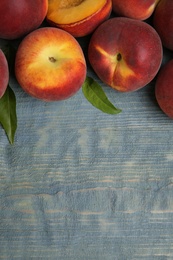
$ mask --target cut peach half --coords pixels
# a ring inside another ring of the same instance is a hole
[[[63,29],[69,32],[75,37],[79,37],[87,35],[93,32],[96,28],[98,26],[104,21],[109,18],[112,10],[112,0],[56,0],[49,0],[48,5],[47,20],[50,24]]]

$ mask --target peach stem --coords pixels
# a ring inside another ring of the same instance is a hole
[[[56,61],[57,60],[53,57],[49,57],[50,62],[55,63]]]

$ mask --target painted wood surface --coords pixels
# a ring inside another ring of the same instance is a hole
[[[18,127],[14,144],[10,145],[2,128],[0,128],[0,251],[0,259],[57,259],[88,260],[92,259],[109,260],[134,260],[138,259],[153,260],[173,260],[173,122],[160,111],[154,96],[154,82],[139,91],[132,93],[118,93],[100,82],[93,72],[89,67],[89,74],[101,84],[108,97],[115,105],[124,111],[118,115],[107,115],[92,107],[84,97],[81,90],[73,97],[66,101],[50,103],[46,103],[30,97],[22,91],[13,77],[10,81],[17,98]],[[80,42],[86,47],[84,39]]]

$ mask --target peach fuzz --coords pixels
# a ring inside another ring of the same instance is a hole
[[[93,34],[90,40],[88,51],[88,55],[90,63],[97,75],[104,83],[121,92],[130,92],[141,88],[148,84],[156,75],[162,62],[163,52],[161,41],[157,33],[153,27],[142,21],[122,17],[117,19],[117,18],[112,18],[100,25]]]
[[[156,101],[157,99],[158,104],[163,112],[169,117],[173,119],[173,76],[172,78],[173,72],[173,60],[170,60],[169,62],[164,65],[163,66],[159,72],[156,80],[155,91]]]
[[[15,65],[15,72],[16,78],[19,84],[27,93],[36,98],[46,101],[55,101],[67,99],[75,94],[81,87],[86,77],[86,61],[82,50],[76,39],[68,33],[60,29],[51,27],[43,27],[45,28],[40,28],[32,32],[25,37],[20,44],[16,54]]]
[[[171,50],[173,50],[173,0],[161,0],[157,6],[154,13],[153,18],[153,25],[156,30],[158,33],[162,41],[163,45],[167,48]]]
[[[60,28],[70,33],[75,37],[80,37],[85,36],[91,33],[104,21],[108,19],[111,13],[112,9],[112,0],[67,0],[60,0],[62,1],[54,0],[49,0],[48,5],[48,12],[46,17],[49,24]]]
[[[0,99],[3,96],[6,90],[9,80],[9,74],[8,63],[6,58],[2,50],[0,48]]]
[[[0,0],[0,18],[1,16],[0,25],[0,38],[12,40],[12,39],[16,39],[22,37],[33,30],[39,27],[45,18],[47,13],[48,7],[48,0]]]
[[[160,0],[122,0],[112,0],[112,8],[115,13],[119,16],[122,16],[135,19],[141,20],[145,20],[151,16],[156,6]]]

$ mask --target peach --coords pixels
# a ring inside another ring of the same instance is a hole
[[[88,56],[90,63],[97,75],[104,83],[119,91],[126,92],[133,91],[143,87],[153,79],[159,70],[162,61],[163,53],[162,46],[160,38],[154,28],[145,22],[129,18],[121,17],[116,17],[108,20],[101,24],[92,35],[89,43]]]
[[[112,8],[115,13],[119,16],[122,16],[135,19],[144,20],[145,20],[151,16],[159,0],[122,0],[112,0]]]
[[[80,37],[85,36],[91,33],[104,21],[108,19],[111,13],[112,9],[112,0],[59,0],[49,0],[48,5],[48,12],[46,17],[48,22],[52,25],[60,28],[70,33],[75,37]]]
[[[0,24],[0,38],[7,39],[16,39],[21,37],[25,35],[35,29],[39,27],[45,18],[47,13],[48,7],[48,0],[1,0],[0,3],[0,15],[1,19]]]
[[[6,90],[9,80],[9,74],[8,63],[6,58],[2,50],[0,48],[0,99],[3,96]]]
[[[153,25],[156,30],[158,33],[162,41],[163,45],[167,48],[171,50],[173,50],[173,1],[171,0],[161,0],[157,6],[154,13],[153,18]]]
[[[156,99],[162,111],[169,117],[173,119],[173,76],[172,78],[173,72],[173,59],[171,60],[165,64],[163,66],[159,72],[156,80],[155,91],[155,93]]]
[[[17,51],[15,61],[15,72],[16,78],[19,84],[27,93],[36,98],[47,101],[53,101],[67,99],[76,93],[82,85],[86,77],[86,61],[82,50],[78,42],[72,35],[61,29],[50,27],[43,27],[38,29],[37,29],[26,36],[21,42]]]

